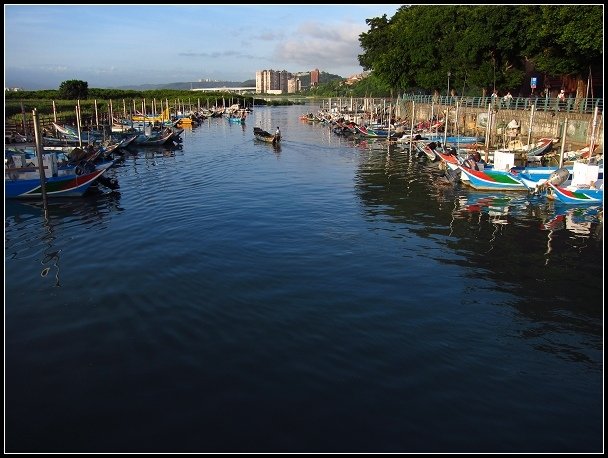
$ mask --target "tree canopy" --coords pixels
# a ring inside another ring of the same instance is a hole
[[[59,97],[63,99],[86,99],[88,96],[88,83],[84,81],[78,80],[66,80],[61,83],[59,87]]]
[[[396,91],[402,92],[422,87],[432,90],[443,90],[449,81],[453,89],[490,91],[498,87],[507,90],[515,90],[522,86],[531,69],[553,77],[568,75],[577,78],[586,77],[590,66],[603,63],[603,7],[599,5],[445,5],[414,5],[400,7],[391,19],[384,16],[365,20],[370,29],[358,36],[363,53],[358,56],[360,65],[366,70],[370,70],[382,81]]]

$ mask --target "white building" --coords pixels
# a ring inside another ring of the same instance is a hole
[[[270,70],[261,70],[256,72],[256,93],[280,94],[289,92],[289,80],[294,76],[285,70],[280,71]]]

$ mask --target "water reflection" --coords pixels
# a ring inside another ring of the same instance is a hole
[[[280,156],[280,154],[282,150],[282,143],[285,142],[285,139],[275,143],[263,141],[258,139],[254,137],[254,143],[262,148],[267,148],[272,151],[278,156],[276,157]]]
[[[282,150],[281,142],[278,142],[274,144],[271,144],[273,150],[275,154],[279,157]]]
[[[599,206],[571,207],[561,207],[556,207],[554,215],[547,215],[548,220],[543,223],[543,227],[548,230],[553,231],[565,230],[570,231],[574,234],[584,236],[590,236],[601,241],[603,229],[603,209]]]
[[[135,145],[128,148],[125,153],[126,156],[140,156],[148,158],[159,157],[173,157],[177,154],[175,153],[183,150],[182,142],[178,144],[171,144],[154,146],[144,147]]]
[[[461,267],[464,277],[480,273],[479,285],[470,292],[477,301],[508,303],[524,316],[529,317],[539,339],[551,332],[584,332],[594,336],[601,335],[601,328],[597,325],[602,309],[602,259],[602,209],[597,207],[577,208],[558,205],[541,197],[519,192],[487,192],[473,190],[461,184],[438,185],[438,179],[443,173],[435,164],[412,156],[407,152],[384,151],[368,150],[369,143],[360,142],[356,145],[370,151],[362,160],[355,177],[355,187],[367,218],[378,226],[387,222],[393,224],[392,231],[403,232],[404,242],[408,240],[408,231],[430,241],[429,255],[441,263]],[[541,345],[533,344],[540,349],[573,358],[588,361],[589,357],[546,341]],[[458,286],[445,281],[440,284],[448,296],[460,297]],[[404,249],[412,250],[408,244],[404,243]],[[534,323],[544,322],[538,329]],[[521,335],[526,337],[527,325]],[[576,314],[576,320],[566,318]]]
[[[120,206],[120,192],[92,187],[83,198],[67,198],[49,199],[47,203],[46,212],[42,201],[7,200],[5,204],[5,252],[7,260],[21,260],[34,259],[43,266],[38,277],[54,279],[53,287],[60,287],[60,259],[63,252],[70,249],[70,238],[65,235],[66,231],[74,227],[90,228],[96,226],[105,224],[112,213],[123,210]]]
[[[413,451],[440,450],[471,451],[470,437],[481,438],[478,450],[597,450],[600,445],[603,327],[601,240],[596,234],[600,218],[517,193],[480,193],[459,185],[437,184],[441,173],[437,165],[384,142],[347,142],[324,127],[299,124],[300,109],[258,108],[250,126],[265,118],[285,133],[281,156],[254,141],[251,127],[244,132],[222,119],[197,127],[174,157],[146,157],[145,150],[129,156],[117,169],[121,193],[114,202],[107,195],[93,202],[69,202],[61,219],[61,209],[51,210],[50,232],[37,208],[14,211],[6,218],[7,334],[7,437],[13,450],[68,451],[149,450],[218,451],[235,441],[234,431],[250,432],[238,440],[243,449],[266,450],[270,442],[258,439],[282,417],[276,436],[289,438],[269,447],[292,449],[305,442],[308,449]],[[320,433],[339,421],[342,427],[329,439]],[[252,411],[261,413],[258,429],[250,430]],[[204,435],[192,422],[218,426]],[[174,391],[178,379],[179,399],[161,394]],[[364,425],[360,420],[360,411],[372,412]],[[353,441],[352,430],[369,440]],[[300,416],[304,404],[312,414]],[[295,423],[305,425],[293,436]]]
[[[513,200],[514,196],[477,193],[471,193],[459,197],[457,207],[455,211],[457,216],[464,218],[469,214],[474,214],[479,216],[479,222],[484,214],[488,216],[488,220],[493,224],[508,224],[507,216]]]
[[[523,192],[478,191],[459,183],[444,179],[446,173],[437,164],[411,154],[400,146],[377,141],[370,142],[354,140],[352,145],[369,153],[362,161],[356,175],[356,187],[362,200],[366,204],[366,210],[374,214],[381,205],[390,214],[400,213],[404,216],[421,212],[441,223],[448,208],[450,213],[450,226],[452,230],[454,221],[460,219],[478,224],[505,225],[512,224],[516,226],[543,228],[545,224],[556,226],[555,221],[551,224],[552,220],[568,222],[564,227],[576,235],[589,236],[601,241],[601,229],[602,211],[601,207],[574,208]]]

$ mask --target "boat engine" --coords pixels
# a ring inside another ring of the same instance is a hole
[[[567,168],[563,167],[552,172],[548,179],[546,183],[550,183],[556,186],[560,185],[567,181],[570,175],[570,171]]]

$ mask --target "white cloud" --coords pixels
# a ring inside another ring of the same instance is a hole
[[[365,26],[353,23],[336,23],[329,25],[316,22],[307,22],[300,25],[295,33],[286,40],[276,46],[274,58],[279,61],[319,68],[335,69],[347,67],[353,71],[358,64],[358,55],[362,52],[359,43],[359,35],[366,30]]]

